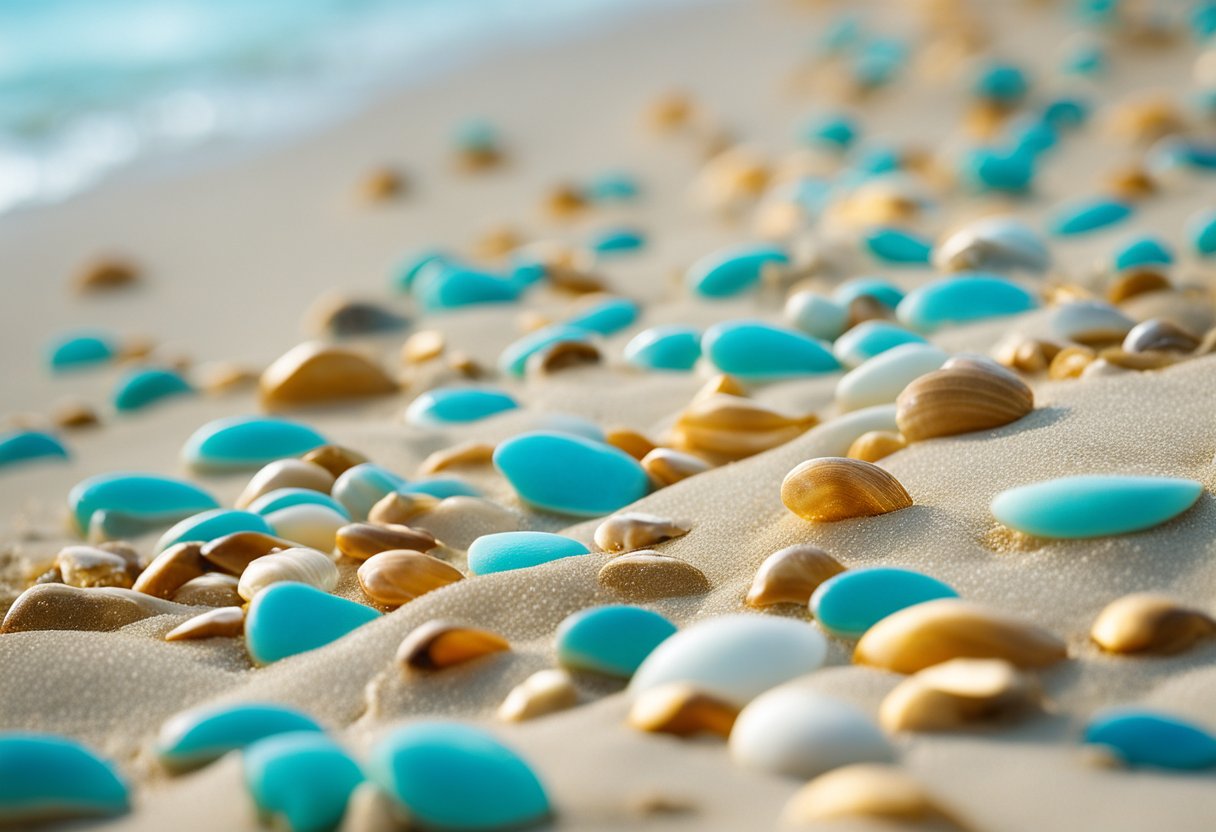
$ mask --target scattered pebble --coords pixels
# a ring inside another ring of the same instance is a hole
[[[368,462],[366,457],[352,450],[334,445],[322,445],[305,453],[301,456],[302,461],[316,464],[327,470],[335,478],[356,465]]]
[[[739,708],[733,704],[703,693],[694,686],[677,682],[650,689],[638,696],[631,706],[627,721],[630,726],[646,732],[671,734],[676,736],[687,737],[705,733],[716,735],[724,739],[728,738],[739,713]]]
[[[818,825],[822,822],[854,818],[863,818],[897,823],[944,824],[947,828],[970,829],[970,825],[959,822],[953,812],[947,810],[915,779],[894,765],[869,763],[860,763],[841,767],[820,775],[797,791],[786,804],[781,817],[782,823],[793,827]]]
[[[311,502],[300,502],[268,512],[264,515],[274,534],[302,545],[327,552],[334,549],[337,531],[348,523],[351,519],[344,509],[335,509],[323,504]]]
[[[422,552],[403,549],[390,549],[373,554],[358,567],[357,575],[360,586],[370,600],[385,607],[396,608],[428,592],[441,588],[464,578],[460,571],[446,562]]]
[[[497,711],[497,718],[507,722],[519,722],[533,719],[573,707],[578,704],[579,696],[570,674],[562,669],[544,669],[533,674],[511,690]]]
[[[210,566],[238,577],[254,559],[292,547],[292,542],[262,532],[237,532],[216,538],[202,545],[200,553]]]
[[[74,291],[80,294],[90,294],[98,292],[106,292],[131,287],[140,280],[140,272],[138,267],[128,260],[111,257],[103,257],[86,264],[77,274],[73,283]]]
[[[339,338],[356,336],[377,335],[399,331],[405,328],[409,322],[404,316],[390,309],[372,302],[347,299],[341,296],[325,295],[318,299],[306,313],[306,330],[317,335]]]
[[[267,409],[282,409],[397,393],[399,386],[382,368],[359,352],[315,342],[298,345],[273,362],[263,373],[259,381],[260,401]]]
[[[935,248],[933,260],[937,267],[951,272],[993,271],[998,273],[1022,271],[1034,274],[1042,273],[1050,266],[1051,260],[1046,243],[1040,235],[1022,221],[1010,216],[996,216],[973,221],[950,235]]]
[[[224,607],[243,604],[243,600],[239,594],[239,579],[235,576],[219,572],[210,572],[187,581],[173,593],[172,600],[178,603],[193,606]]]
[[[313,462],[289,458],[274,461],[263,467],[252,477],[234,503],[236,509],[246,509],[266,495],[282,489],[308,489],[327,496],[333,487],[336,477],[325,468]]]
[[[406,422],[419,426],[439,428],[452,424],[463,424],[480,420],[501,413],[519,408],[519,404],[514,397],[502,390],[486,387],[450,387],[430,390],[418,396],[405,411]]]
[[[246,644],[252,660],[263,665],[294,655],[322,647],[338,639],[355,629],[379,617],[379,613],[371,607],[331,595],[317,588],[296,582],[285,581],[271,584],[254,596],[248,608],[245,625]]]
[[[1050,221],[1050,230],[1058,236],[1072,236],[1084,234],[1106,228],[1124,221],[1132,215],[1133,209],[1130,204],[1115,199],[1105,198],[1089,198],[1066,204],[1057,211]]]
[[[260,816],[294,832],[324,832],[335,829],[342,820],[353,792],[366,779],[358,763],[333,740],[321,733],[307,731],[280,734],[259,740],[245,748],[241,758],[245,784]]]
[[[178,479],[152,474],[113,473],[96,475],[81,481],[69,491],[68,502],[77,530],[86,534],[92,525],[94,516],[99,513],[114,513],[144,521],[149,527],[179,521],[199,512],[218,508],[219,504],[212,496],[193,484]]]
[[[711,584],[702,571],[692,564],[654,551],[642,549],[615,557],[601,568],[598,574],[599,584],[630,601],[642,601],[699,594],[710,591]]]
[[[1036,680],[1005,660],[994,659],[954,659],[921,670],[897,685],[883,700],[879,715],[882,726],[889,732],[951,731],[1012,720],[1038,708],[1043,697]]]
[[[1018,314],[1036,308],[1039,304],[1033,295],[1014,282],[1000,277],[968,272],[953,275],[923,284],[912,291],[901,301],[897,310],[897,317],[904,324],[921,332],[933,332],[947,326]]]
[[[777,551],[768,556],[757,571],[746,597],[746,602],[749,606],[762,608],[776,604],[791,603],[807,606],[814,591],[826,580],[845,571],[845,567],[821,549],[809,544],[796,544]]]
[[[817,623],[829,633],[840,638],[853,639],[861,637],[868,629],[885,617],[913,605],[941,598],[954,598],[959,596],[953,588],[934,578],[912,570],[888,567],[870,567],[844,571],[827,579],[816,588],[809,601],[810,610]]]
[[[336,545],[341,555],[364,561],[379,553],[391,550],[413,550],[425,552],[435,548],[437,542],[434,536],[428,532],[402,525],[361,523],[353,523],[341,527],[336,534]]]
[[[418,470],[420,474],[431,474],[454,467],[490,465],[492,461],[493,454],[496,446],[492,443],[475,440],[467,440],[434,452],[426,457],[420,465]]]
[[[660,325],[641,331],[628,342],[624,349],[624,358],[627,363],[641,369],[657,371],[686,372],[692,370],[701,356],[701,331],[693,327],[677,325]]]
[[[595,545],[603,551],[613,553],[630,551],[645,548],[683,536],[690,530],[690,524],[639,512],[624,512],[608,518],[597,527],[594,536]]]
[[[19,430],[0,435],[0,468],[17,463],[38,459],[54,458],[63,459],[69,458],[69,453],[62,443],[55,437],[42,431],[26,430]]]
[[[742,379],[763,381],[827,373],[840,369],[839,361],[823,343],[801,332],[757,321],[735,320],[716,324],[707,329],[702,338],[702,351],[706,358],[720,371]]]
[[[556,650],[559,663],[572,670],[580,670],[629,679],[656,647],[676,632],[676,626],[662,615],[639,607],[626,605],[607,605],[584,609],[569,616],[559,624],[556,633]]]
[[[308,732],[320,734],[323,730],[319,724],[302,712],[284,705],[269,703],[225,703],[217,705],[207,705],[178,713],[163,723],[157,736],[155,752],[162,764],[174,771],[185,771],[210,763],[230,751],[241,749],[270,736]]]
[[[1106,710],[1092,718],[1085,728],[1083,740],[1086,744],[1102,746],[1115,754],[1120,761],[1130,766],[1186,771],[1205,770],[1216,767],[1216,737],[1207,729],[1172,716],[1137,707],[1124,707]]]
[[[193,433],[183,449],[183,457],[192,468],[200,471],[254,469],[286,457],[299,456],[326,444],[324,437],[306,425],[278,418],[250,416],[219,419],[208,423]]]
[[[685,283],[691,292],[705,298],[725,298],[740,294],[756,286],[760,281],[762,272],[771,265],[780,267],[789,263],[789,256],[782,248],[766,244],[748,244],[729,248],[706,255],[691,266],[685,277]]]
[[[63,336],[50,345],[47,352],[47,361],[52,371],[56,372],[94,366],[115,360],[121,352],[121,348],[116,339],[106,333],[98,331],[86,331]]]
[[[1055,479],[1006,490],[995,497],[991,505],[993,516],[1004,525],[1023,533],[1040,537],[1069,539],[1098,537],[1128,533],[1152,528],[1170,520],[1191,508],[1204,492],[1202,484],[1193,480],[1165,477],[1105,475],[1083,475]]]
[[[537,431],[518,435],[498,444],[493,457],[494,465],[510,483],[522,500],[544,510],[579,516],[596,516],[613,512],[645,496],[649,489],[649,477],[637,460],[609,445],[564,433]]]
[[[239,606],[226,606],[213,609],[193,617],[174,628],[165,635],[165,641],[178,641],[204,639],[217,637],[234,638],[243,634],[245,615],[244,609]]]
[[[195,542],[182,542],[169,547],[156,556],[139,575],[132,587],[136,591],[162,598],[171,599],[176,591],[187,582],[204,574],[208,565],[201,556],[202,544]],[[65,573],[65,583],[71,583]],[[63,564],[59,565],[63,572]]]
[[[0,823],[16,827],[34,823],[83,818],[107,818],[125,814],[131,809],[128,787],[118,774],[115,766],[75,740],[49,734],[0,733],[0,808]]]
[[[191,608],[129,589],[118,587],[79,588],[60,583],[47,583],[30,586],[14,600],[0,625],[0,633],[46,630],[113,631],[139,620],[157,615],[189,613]]]
[[[374,506],[385,497],[409,485],[405,479],[382,467],[365,461],[351,467],[338,476],[331,491],[332,496],[345,508],[353,520],[365,520]]]
[[[1113,601],[1100,612],[1090,631],[1090,638],[1105,651],[1121,654],[1171,654],[1183,651],[1203,640],[1216,636],[1216,619],[1200,610],[1185,605],[1167,596],[1154,593],[1134,593]]]
[[[213,509],[196,514],[178,522],[162,535],[155,546],[155,551],[159,553],[178,543],[185,542],[195,542],[204,543],[237,532],[257,532],[265,534],[273,534],[273,530],[267,520],[261,516],[248,511],[221,509]]]

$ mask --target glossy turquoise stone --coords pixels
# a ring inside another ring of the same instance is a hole
[[[219,507],[219,503],[209,494],[193,484],[173,478],[154,474],[122,473],[111,473],[93,476],[78,483],[69,491],[68,502],[77,526],[82,533],[87,531],[95,512],[106,512],[144,520],[151,524],[169,524],[198,513]]]
[[[982,68],[974,81],[972,89],[976,97],[1002,104],[1015,104],[1024,98],[1029,88],[1028,78],[1019,67],[1005,63],[993,63]]]
[[[438,250],[427,250],[410,256],[403,261],[394,274],[392,280],[393,286],[401,291],[408,292],[412,290],[413,285],[421,271],[432,264],[452,262],[450,256],[445,252]]]
[[[559,625],[556,632],[556,649],[559,663],[570,669],[592,671],[606,675],[629,679],[645,659],[658,645],[676,632],[678,627],[662,615],[640,607],[625,605],[605,605],[582,610],[567,617]]]
[[[337,828],[343,819],[351,794],[366,779],[358,763],[331,738],[315,732],[281,734],[263,739],[245,748],[242,759],[245,783],[261,817],[276,826],[295,832],[329,832]]]
[[[895,309],[905,296],[904,292],[898,287],[889,281],[875,277],[860,277],[849,279],[840,284],[833,293],[833,300],[841,306],[846,308],[855,300],[860,297],[869,296],[891,309]]]
[[[113,402],[116,409],[121,412],[137,410],[166,398],[193,392],[193,388],[176,372],[159,368],[135,370],[125,375],[118,383],[113,396]]]
[[[258,416],[221,418],[208,423],[197,430],[188,440],[183,450],[184,457],[194,467],[200,469],[254,469],[281,458],[299,456],[326,443],[326,439],[314,429],[303,424],[283,419]]]
[[[624,347],[624,358],[629,365],[648,370],[673,371],[690,371],[701,357],[701,332],[694,327],[676,325],[660,325],[642,331],[632,338]]]
[[[702,337],[702,351],[709,361],[722,372],[746,379],[764,380],[827,373],[840,369],[839,363],[824,343],[798,331],[757,321],[738,320],[723,322],[710,327]]]
[[[894,80],[905,65],[908,54],[908,47],[902,40],[884,37],[875,37],[864,42],[852,62],[851,71],[855,82],[863,88],[875,88],[884,86]]]
[[[499,276],[440,261],[424,267],[415,280],[411,292],[427,311],[435,312],[475,305],[509,303],[518,300],[522,288],[515,282]]]
[[[248,506],[248,511],[265,517],[275,511],[295,505],[306,504],[320,505],[331,509],[343,517],[350,519],[349,511],[329,494],[306,488],[287,487],[273,490],[261,496]]]
[[[476,538],[468,548],[468,565],[471,572],[478,575],[532,567],[568,557],[589,554],[589,550],[583,543],[563,535],[531,531],[517,531],[487,534]]]
[[[163,724],[158,735],[156,750],[159,759],[170,768],[181,770],[196,767],[212,761],[231,751],[241,749],[264,738],[280,734],[304,732],[320,733],[324,730],[317,722],[301,711],[275,703],[246,702],[204,706],[177,713]]]
[[[17,430],[0,435],[0,468],[20,462],[42,458],[53,458],[66,459],[69,455],[67,450],[57,438],[45,432],[26,430]]]
[[[855,121],[846,115],[840,114],[834,114],[819,118],[809,123],[803,128],[802,135],[805,141],[813,145],[826,147],[837,150],[846,150],[854,144],[859,132]]]
[[[583,328],[564,324],[555,324],[528,334],[509,345],[504,349],[499,358],[499,367],[504,373],[523,378],[528,358],[556,343],[567,341],[592,342],[594,338],[593,333]]]
[[[921,286],[909,293],[897,308],[897,318],[906,325],[923,332],[932,332],[944,326],[1021,313],[1037,307],[1038,303],[1034,296],[1017,284],[1003,278],[977,273],[970,273],[941,278]]]
[[[467,151],[483,151],[492,150],[498,147],[500,143],[500,137],[498,129],[493,123],[481,118],[473,118],[465,121],[458,125],[453,135],[453,143],[459,149]]]
[[[1090,113],[1090,105],[1083,99],[1070,96],[1060,96],[1049,101],[1043,109],[1042,114],[1043,119],[1057,129],[1072,129],[1080,126],[1088,120]]]
[[[1114,257],[1114,265],[1117,272],[1147,266],[1168,266],[1174,262],[1174,255],[1169,245],[1162,240],[1151,236],[1143,236],[1128,241],[1118,248]]]
[[[838,338],[833,346],[833,352],[840,363],[847,367],[856,367],[873,357],[893,348],[908,343],[927,343],[925,338],[898,325],[882,321],[871,320],[862,323],[850,329]]]
[[[899,265],[928,265],[932,251],[932,242],[924,238],[896,228],[876,228],[866,232],[863,236],[863,245],[875,257],[887,263]]]
[[[645,237],[640,231],[630,228],[613,228],[601,231],[594,235],[590,242],[591,249],[599,254],[611,254],[641,250],[645,245]]]
[[[397,489],[400,494],[427,494],[440,499],[457,496],[480,497],[481,491],[465,481],[455,477],[432,477],[411,482]]]
[[[586,196],[593,201],[600,202],[630,201],[637,197],[640,191],[640,187],[637,181],[631,174],[621,171],[606,171],[593,178],[586,188]]]
[[[380,616],[379,612],[371,607],[330,594],[306,584],[291,582],[278,582],[260,591],[249,604],[245,622],[246,645],[251,657],[259,664],[265,664],[325,646]]]
[[[743,244],[714,252],[701,258],[690,267],[685,277],[687,286],[694,294],[706,298],[723,298],[737,295],[755,286],[759,281],[764,267],[770,264],[788,264],[789,256],[782,248],[769,244]]]
[[[448,721],[430,721],[411,724],[393,731],[373,749],[369,770],[371,779],[407,810],[409,817],[425,827],[460,832],[477,832],[483,830],[514,830],[537,824],[550,816],[550,804],[545,789],[529,765],[513,751],[483,729]]]
[[[156,551],[160,552],[180,542],[206,542],[232,533],[249,531],[272,535],[274,531],[264,517],[251,511],[224,509],[212,509],[181,520],[162,535],[156,546]]]
[[[963,165],[963,176],[972,186],[979,190],[1013,193],[1023,193],[1029,190],[1035,175],[1034,154],[1020,147],[1012,150],[1000,150],[988,148],[977,149],[965,155]]]
[[[1192,249],[1201,257],[1210,257],[1216,254],[1216,210],[1204,210],[1192,215],[1186,223],[1185,230]]]
[[[337,479],[330,493],[347,511],[354,520],[362,520],[366,518],[371,509],[380,499],[393,492],[399,491],[408,485],[407,481],[393,472],[372,463],[361,463],[342,473]]]
[[[1011,131],[1011,137],[1013,144],[1013,152],[1034,157],[1040,155],[1053,148],[1058,144],[1059,136],[1055,126],[1049,121],[1042,117],[1032,117],[1028,119],[1023,119],[1014,124]]]
[[[52,370],[71,369],[108,362],[118,354],[118,347],[114,339],[107,334],[99,332],[80,332],[60,338],[48,348],[48,362]]]
[[[1178,770],[1201,770],[1216,767],[1216,737],[1203,728],[1183,720],[1146,709],[1127,707],[1109,710],[1094,717],[1085,728],[1083,741],[1088,744],[1099,744],[1107,747],[1129,765]]]
[[[1082,43],[1068,52],[1062,59],[1061,68],[1064,73],[1084,77],[1099,75],[1107,69],[1108,61],[1105,50],[1098,43]]]
[[[435,427],[473,422],[510,410],[517,409],[519,405],[515,398],[503,390],[487,387],[456,386],[432,389],[421,394],[408,406],[405,416],[406,421],[419,426]]]
[[[106,817],[124,814],[130,809],[128,789],[111,764],[74,740],[49,734],[0,732],[0,824],[17,828],[19,824],[79,817]]]
[[[1010,528],[1032,535],[1050,538],[1086,538],[1120,534],[1149,529],[1170,520],[1190,508],[1204,491],[1201,483],[1191,480],[1166,477],[1103,475],[1083,475],[1050,480],[1010,489],[999,494],[992,500],[991,511],[996,519]]]
[[[606,336],[622,331],[635,323],[639,314],[639,308],[636,302],[626,298],[611,298],[599,302],[568,319],[564,325],[589,331]]]
[[[835,636],[852,639],[859,638],[878,621],[907,607],[937,599],[958,597],[958,593],[943,582],[918,572],[901,568],[878,567],[849,570],[836,575],[819,585],[812,595],[809,602],[811,613],[823,629]]]
[[[1133,209],[1130,204],[1108,198],[1098,197],[1073,202],[1066,205],[1055,214],[1050,221],[1050,228],[1053,233],[1062,236],[1078,235],[1105,228],[1123,221],[1131,216]]]
[[[637,460],[617,448],[578,436],[549,431],[536,431],[519,435],[499,444],[493,455],[494,465],[509,481],[522,500],[539,508],[559,513],[580,516],[597,516],[610,513],[644,497],[649,492],[649,478]]]

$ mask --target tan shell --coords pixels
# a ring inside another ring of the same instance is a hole
[[[1089,347],[1065,347],[1051,361],[1048,371],[1048,377],[1053,380],[1079,378],[1084,371],[1096,358],[1096,352]]]
[[[386,607],[396,608],[426,593],[463,579],[462,573],[448,563],[419,551],[395,549],[380,552],[370,557],[359,566],[357,573],[359,583],[365,594],[373,601]]]
[[[566,369],[597,364],[602,361],[602,355],[595,345],[585,341],[575,340],[565,340],[556,342],[531,355],[526,362],[526,372],[530,375],[549,375]]]
[[[964,659],[960,658],[941,663],[922,670],[900,683],[884,698],[879,711],[880,723],[886,731],[948,731],[973,725],[1008,720],[1036,708],[1041,701],[1041,690],[1036,680],[1005,660],[995,659]]]
[[[401,352],[402,362],[406,364],[419,364],[427,362],[439,357],[446,347],[446,339],[442,332],[435,330],[421,330],[410,335],[403,344]]]
[[[641,465],[654,483],[661,487],[669,486],[689,477],[711,470],[712,466],[696,456],[667,448],[655,448],[641,460]]]
[[[849,302],[847,309],[847,328],[851,329],[863,323],[873,320],[887,320],[894,317],[891,308],[874,296],[867,294],[863,294],[856,297]]]
[[[631,601],[640,601],[699,594],[709,591],[711,584],[702,571],[688,562],[650,550],[640,550],[615,557],[603,566],[598,574],[598,581],[602,586]]]
[[[1200,339],[1167,320],[1159,319],[1149,319],[1138,324],[1127,334],[1122,343],[1122,350],[1127,353],[1143,353],[1153,351],[1190,353],[1200,345]]]
[[[429,475],[454,467],[462,466],[487,465],[491,462],[496,446],[492,443],[474,440],[468,440],[430,454],[419,466],[418,474]]]
[[[781,817],[782,824],[787,826],[818,825],[822,822],[850,818],[867,818],[905,823],[921,823],[932,822],[962,829],[969,828],[946,809],[912,777],[894,765],[864,763],[845,766],[822,774],[798,790],[785,805]]]
[[[208,365],[205,370],[200,371],[201,378],[200,389],[211,395],[221,395],[230,393],[256,385],[260,374],[257,370],[231,362],[221,362]]]
[[[327,469],[315,463],[297,459],[288,458],[271,462],[254,474],[234,504],[236,509],[245,509],[260,497],[272,491],[283,488],[302,488],[329,494],[336,478]]]
[[[488,229],[480,234],[470,246],[475,257],[486,260],[496,260],[504,257],[525,243],[525,237],[519,230],[509,225],[499,224]]]
[[[753,607],[763,607],[783,603],[792,603],[805,606],[816,588],[826,580],[846,570],[844,566],[820,548],[807,544],[796,544],[777,551],[768,556],[757,571],[746,597],[746,603]]]
[[[318,551],[301,547],[294,547],[275,553],[266,555],[251,562],[240,576],[238,592],[248,602],[261,590],[275,583],[286,581],[304,583],[328,592],[336,587],[339,575],[336,565],[328,555]]]
[[[1033,394],[1028,386],[1014,375],[994,364],[984,367],[975,362],[952,366],[949,362],[942,369],[926,374],[911,382],[898,397],[896,420],[901,433],[910,442],[997,428],[1015,421],[1030,413],[1034,405]]]
[[[690,96],[680,90],[663,94],[651,101],[646,110],[646,121],[652,129],[662,132],[669,132],[686,126],[697,114],[697,106]]]
[[[367,560],[378,553],[396,549],[413,550],[424,552],[434,548],[437,544],[435,537],[428,532],[402,525],[386,524],[354,523],[343,526],[337,531],[336,545],[341,554],[359,560]]]
[[[1152,292],[1163,291],[1171,289],[1172,285],[1166,276],[1157,271],[1149,269],[1138,269],[1118,276],[1106,289],[1106,297],[1112,304],[1118,304],[1131,298]]]
[[[175,602],[193,606],[223,607],[243,604],[244,600],[239,594],[239,579],[235,576],[220,572],[211,572],[192,579],[176,590],[172,597]]]
[[[134,583],[133,588],[137,591],[163,598],[173,598],[174,593],[187,582],[202,575],[206,570],[207,565],[201,556],[202,545],[196,542],[182,542],[174,545],[157,555]]]
[[[1114,196],[1133,201],[1138,200],[1156,193],[1158,186],[1151,173],[1137,163],[1116,168],[1107,175],[1105,179],[1107,187],[1111,190]]]
[[[642,731],[671,734],[683,737],[706,733],[714,734],[724,739],[728,737],[740,710],[738,706],[709,695],[686,683],[673,682],[645,691],[634,700],[627,719],[629,725]]]
[[[627,453],[639,461],[657,447],[652,441],[639,432],[625,428],[616,428],[607,430],[605,437],[605,442]]]
[[[165,641],[196,640],[217,637],[237,637],[243,634],[245,613],[241,606],[227,606],[214,609],[193,617],[175,628],[165,635]]]
[[[113,257],[102,257],[88,263],[79,271],[74,280],[74,288],[76,292],[84,294],[99,291],[106,291],[131,286],[139,280],[139,268],[129,261]]]
[[[1185,356],[1175,352],[1156,351],[1138,352],[1128,352],[1121,348],[1106,348],[1099,353],[1097,359],[1089,364],[1082,373],[1082,378],[1086,378],[1096,373],[1099,365],[1105,364],[1121,370],[1146,371],[1162,369],[1185,360]]]
[[[813,413],[800,417],[791,417],[745,398],[726,394],[714,394],[693,400],[677,419],[671,433],[672,447],[689,452],[710,455],[727,462],[747,457],[790,441],[818,423],[818,419]]]
[[[294,347],[270,365],[263,373],[259,381],[260,397],[263,405],[272,409],[321,404],[342,400],[390,394],[398,391],[398,384],[376,364],[357,351],[309,341]]]
[[[301,457],[302,461],[313,463],[329,471],[335,479],[350,468],[369,461],[367,457],[355,451],[335,445],[323,445],[306,453]]]
[[[907,447],[907,442],[902,435],[896,432],[877,430],[864,433],[851,443],[846,455],[850,458],[872,463],[876,462]]]
[[[579,697],[570,674],[562,669],[544,669],[534,673],[510,691],[498,709],[497,716],[501,721],[516,722],[528,720],[573,707],[578,704]]]
[[[555,218],[568,218],[583,211],[587,208],[587,201],[583,194],[583,190],[576,185],[566,183],[562,183],[553,187],[546,195],[544,201],[545,211]]]
[[[253,560],[275,552],[291,548],[295,545],[288,540],[258,532],[235,532],[205,543],[200,550],[203,559],[217,569],[239,577]]]
[[[94,426],[100,423],[100,419],[94,408],[86,403],[77,401],[67,401],[56,406],[51,417],[53,424],[57,427],[64,429],[76,429]]]
[[[130,588],[133,582],[131,564],[119,554],[95,546],[73,545],[60,550],[55,560],[55,566],[59,570],[63,583],[75,587],[89,588],[96,587],[113,587]]]
[[[360,182],[357,189],[358,197],[363,201],[370,204],[375,204],[390,201],[404,194],[407,189],[407,179],[401,172],[393,168],[381,167],[369,171]]]
[[[735,377],[722,373],[712,376],[694,395],[693,400],[698,401],[710,398],[718,394],[728,395],[743,398],[747,397],[747,390]]]
[[[623,552],[648,547],[680,537],[688,533],[691,524],[639,512],[626,512],[609,517],[598,526],[594,535],[594,542],[603,552]]]
[[[1216,620],[1200,610],[1185,606],[1170,597],[1153,593],[1136,593],[1119,598],[1105,607],[1097,617],[1091,629],[1091,639],[1107,652],[1126,654],[1148,653],[1171,654],[1185,650],[1202,640],[1216,636]]]
[[[406,494],[391,492],[376,502],[369,511],[368,520],[374,525],[404,525],[437,507],[440,502],[439,498],[424,493]]]
[[[420,670],[438,670],[471,661],[492,653],[510,651],[510,645],[505,639],[495,633],[435,619],[414,629],[401,644],[396,657],[398,664],[407,669]]]
[[[79,588],[60,583],[46,583],[30,587],[15,599],[0,625],[0,633],[42,630],[113,631],[136,621],[156,615],[190,613],[191,608],[126,588],[110,587]]]
[[[956,658],[1003,659],[1021,668],[1045,667],[1067,658],[1066,645],[1053,634],[1021,619],[992,611],[978,605],[956,599],[940,599],[909,607],[881,620],[864,634],[855,648],[854,662],[907,674]]]
[[[815,522],[831,522],[853,518],[878,515],[910,507],[913,499],[895,477],[885,470],[871,463],[840,457],[823,457],[802,462],[788,473],[781,484],[781,500],[788,509],[803,519]]]
[[[1046,371],[1051,362],[1062,349],[1061,345],[1051,341],[1031,338],[1014,337],[998,345],[994,357],[997,362],[1006,368],[1029,374],[1035,374]]]
[[[1114,134],[1138,143],[1150,143],[1162,137],[1186,128],[1186,118],[1173,100],[1163,94],[1155,94],[1150,96],[1121,101],[1115,104],[1112,111],[1108,116],[1110,128]]]

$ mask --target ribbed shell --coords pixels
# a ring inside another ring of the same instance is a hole
[[[947,367],[918,378],[907,386],[897,399],[896,421],[901,433],[910,442],[997,428],[1020,419],[1034,409],[1033,394],[1027,385],[1014,375],[993,365],[991,369],[972,362]]]
[[[895,477],[885,470],[868,462],[840,457],[823,457],[802,462],[787,474],[781,486],[781,499],[787,508],[804,519],[815,522],[831,522],[853,518],[878,515],[906,508],[913,504],[912,498]]]

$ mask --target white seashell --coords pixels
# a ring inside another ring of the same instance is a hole
[[[800,330],[817,338],[831,341],[840,336],[848,326],[848,309],[825,296],[809,290],[800,290],[791,294],[785,304],[783,315],[787,321]]]
[[[265,518],[277,536],[323,552],[329,552],[334,548],[337,531],[350,521],[329,507],[317,504],[300,503],[282,508],[268,514]]]
[[[308,489],[328,494],[334,485],[334,477],[328,470],[314,463],[292,458],[287,458],[274,461],[261,468],[249,481],[245,488],[234,504],[236,509],[244,509],[260,497],[275,490],[292,487]]]
[[[783,687],[765,693],[746,706],[739,715],[730,734],[729,747],[733,761],[742,766],[776,774],[810,778],[839,767],[856,763],[891,761],[894,757],[893,749],[878,726],[863,712],[849,703],[803,688]]]
[[[259,591],[272,584],[284,581],[291,581],[304,583],[328,592],[336,587],[339,577],[338,569],[331,558],[323,553],[312,549],[296,547],[254,559],[242,573],[238,586],[238,594],[246,600],[251,600]]]
[[[791,619],[757,615],[738,614],[708,619],[675,634],[663,642],[645,659],[632,678],[628,691],[634,698],[646,691],[671,682],[686,682],[694,685],[705,693],[741,706],[768,689],[819,668],[826,657],[827,647],[825,638],[808,623]]]
[[[934,249],[933,264],[943,271],[1014,271],[1043,272],[1050,266],[1049,250],[1043,238],[1031,227],[1019,220],[1008,216],[996,216],[977,220],[950,235]]]
[[[938,369],[949,357],[948,353],[931,344],[907,343],[890,349],[871,358],[843,376],[837,384],[835,396],[838,407],[843,412],[852,411],[867,407],[894,402],[900,393],[910,382],[923,375]]]
[[[1101,301],[1086,300],[1069,302],[1057,306],[1052,313],[1050,323],[1052,334],[1059,338],[1084,344],[1111,341],[1121,341],[1134,326],[1136,322],[1112,305]]]

